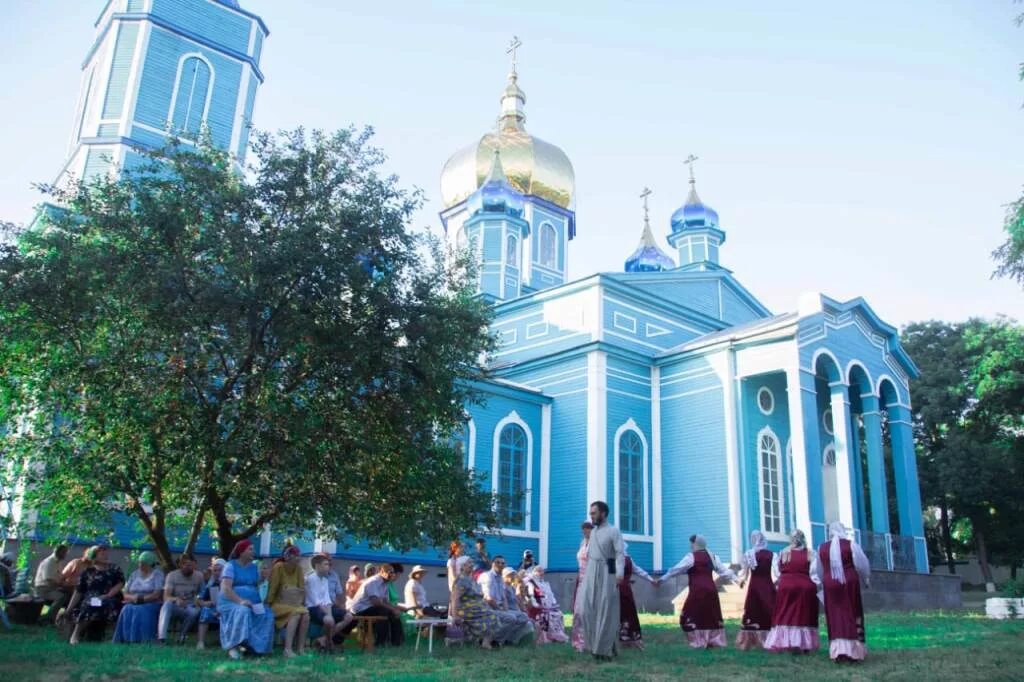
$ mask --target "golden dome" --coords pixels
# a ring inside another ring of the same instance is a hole
[[[502,111],[496,132],[483,135],[479,141],[458,151],[446,162],[441,175],[441,188],[442,200],[446,208],[463,201],[481,186],[491,167],[495,150],[499,151],[507,179],[519,191],[542,198],[564,208],[572,209],[574,200],[574,172],[571,162],[560,148],[527,133],[524,128],[525,116],[523,110],[525,95],[517,83],[517,74],[513,70],[501,99]]]

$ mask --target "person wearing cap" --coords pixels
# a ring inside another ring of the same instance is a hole
[[[229,657],[236,660],[241,658],[243,648],[258,654],[268,654],[272,651],[274,630],[274,613],[261,599],[259,590],[260,574],[259,568],[253,563],[254,549],[251,540],[241,540],[232,551],[231,557],[222,572],[217,604],[217,610],[220,615],[220,635],[221,647],[228,652]]]
[[[101,633],[105,625],[116,620],[118,612],[118,596],[125,582],[124,574],[118,566],[108,561],[108,548],[104,545],[94,545],[87,549],[84,557],[87,562],[86,566],[81,572],[75,592],[67,608],[67,612],[75,615],[76,624],[68,643],[77,645],[87,625],[96,625]]]
[[[305,605],[305,580],[300,564],[301,550],[294,544],[285,547],[281,555],[282,561],[273,566],[266,601],[273,610],[275,617],[275,628],[286,628],[283,655],[288,658],[304,653],[310,619],[309,612]]]
[[[426,590],[422,583],[422,579],[427,574],[427,569],[421,565],[417,565],[412,568],[404,589],[404,600],[402,605],[407,611],[411,611],[418,617],[442,618],[446,615],[431,606],[428,600]]]
[[[163,571],[159,568],[156,554],[150,551],[144,551],[139,555],[136,570],[131,573],[123,589],[123,599],[124,605],[118,618],[113,639],[115,643],[134,643],[152,641],[157,635],[159,614],[162,606],[162,598],[165,579]]]
[[[201,650],[205,648],[205,638],[210,624],[219,624],[219,614],[217,610],[217,603],[220,590],[220,582],[223,570],[227,563],[223,558],[216,557],[211,560],[209,569],[210,577],[205,583],[197,599],[197,604],[200,608],[198,620],[197,637],[197,643],[196,648]]]
[[[178,568],[167,575],[164,582],[163,601],[159,617],[157,638],[160,643],[165,643],[171,623],[175,620],[179,621],[178,644],[183,643],[188,633],[198,619],[200,611],[197,598],[204,587],[203,575],[197,571],[195,558],[191,554],[183,553],[178,559]]]
[[[531,570],[536,564],[531,550],[528,549],[524,551],[522,559],[517,570],[525,572]]]

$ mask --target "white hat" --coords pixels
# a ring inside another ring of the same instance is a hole
[[[502,577],[506,577],[509,575],[514,574],[517,572],[515,570],[509,567],[507,567],[503,569],[502,573]]]
[[[427,569],[421,565],[415,565],[409,573],[410,577],[418,573],[426,573]]]

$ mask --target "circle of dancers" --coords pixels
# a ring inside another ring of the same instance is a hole
[[[777,554],[767,548],[767,541],[762,531],[752,531],[750,548],[743,554],[739,573],[735,573],[708,550],[704,536],[690,536],[691,551],[661,577],[653,578],[632,562],[620,531],[607,522],[608,505],[600,500],[590,505],[590,520],[582,525],[583,538],[577,556],[579,568],[573,605],[572,643],[576,650],[589,652],[599,661],[613,660],[621,647],[644,647],[630,582],[634,574],[656,587],[681,574],[688,575],[688,590],[679,621],[690,647],[702,649],[728,646],[715,575],[724,582],[748,583],[740,632],[735,640],[738,649],[808,654],[819,650],[819,613],[824,604],[831,660],[838,662],[863,661],[866,655],[864,617],[861,588],[870,586],[870,564],[865,554],[839,521],[829,525],[829,539],[816,550],[807,546],[806,534],[796,529],[789,534],[789,545]]]

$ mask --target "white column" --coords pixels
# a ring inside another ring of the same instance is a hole
[[[807,536],[808,543],[812,543],[808,474],[807,467],[807,441],[804,430],[801,372],[797,360],[794,365],[786,369],[787,393],[787,401],[790,429],[790,438],[793,454],[792,460],[793,478],[793,501],[795,509],[796,527],[804,531]]]
[[[850,411],[848,399],[848,386],[841,381],[830,384],[830,401],[832,413],[833,434],[836,459],[836,473],[839,519],[848,530],[856,527],[853,508],[853,489],[851,471],[850,432]]]
[[[663,570],[662,477],[661,424],[660,383],[660,367],[653,367],[651,371],[651,439],[652,461],[652,509],[654,544],[653,549],[653,570],[658,571]]]
[[[551,412],[551,404],[546,404],[541,406],[541,440],[540,483],[540,532],[538,558],[541,566],[548,566],[549,534],[550,530],[549,526],[550,466]]]
[[[587,357],[587,376],[588,380],[587,409],[587,509],[583,510],[585,515],[591,503],[597,500],[606,500],[607,496],[607,392],[606,353],[602,351],[593,351]]]
[[[731,347],[714,358],[713,362],[717,367],[723,390],[723,404],[724,418],[730,529],[730,562],[735,563],[739,561],[743,551],[742,516],[740,493],[740,481],[738,429],[736,390],[735,353]]]
[[[271,552],[271,539],[272,533],[270,524],[266,524],[260,536],[260,556],[269,556]],[[228,548],[229,552],[233,548]]]

